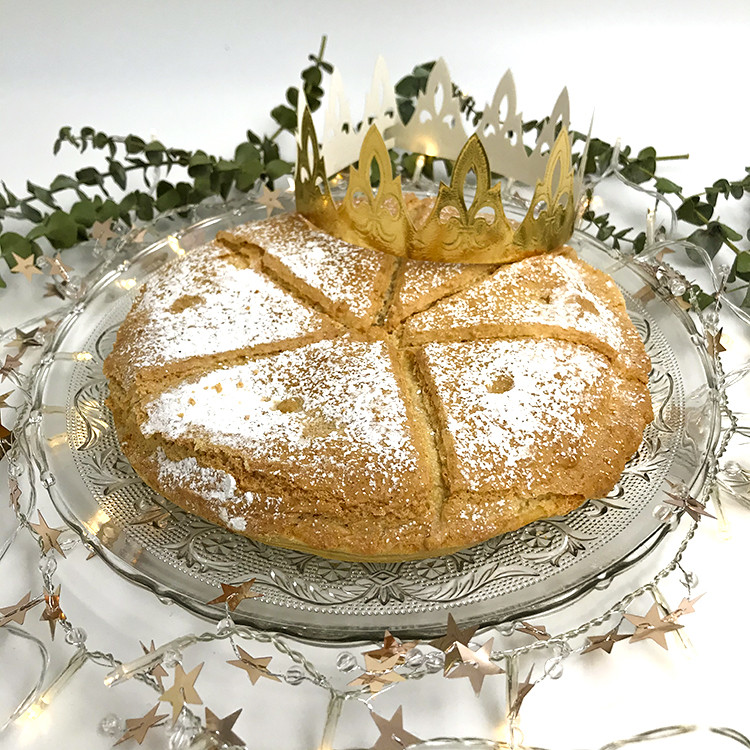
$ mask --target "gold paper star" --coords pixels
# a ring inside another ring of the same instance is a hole
[[[148,671],[148,674],[155,678],[161,690],[164,691],[164,686],[161,678],[167,677],[168,673],[160,663],[155,665],[152,669]],[[148,649],[142,642],[139,642],[145,655],[155,652],[155,645],[153,639]]]
[[[155,506],[145,510],[133,519],[128,521],[128,525],[146,525],[150,524],[157,528],[165,528],[168,524],[171,517],[170,513],[160,506]]]
[[[371,651],[365,652],[365,656],[369,656],[380,661],[387,659],[392,656],[397,655],[400,657],[400,661],[403,662],[407,653],[412,649],[418,645],[419,641],[403,642],[386,630],[384,636],[384,642],[382,647]]]
[[[31,593],[29,592],[21,598],[18,603],[10,607],[0,608],[0,628],[10,622],[15,622],[22,625],[24,623],[26,612],[30,609],[43,601],[41,597],[31,601]]]
[[[668,617],[674,617],[675,619],[685,614],[695,613],[694,604],[702,598],[705,594],[701,594],[692,599],[683,598],[680,604]]]
[[[0,408],[6,408],[8,407],[7,398],[14,392],[12,391],[7,392],[7,393],[0,395]]]
[[[699,502],[689,495],[679,495],[671,493],[666,493],[669,499],[663,500],[666,504],[681,508],[695,521],[700,521],[700,516],[706,516],[715,519],[715,516],[707,512],[704,505]]]
[[[13,257],[17,263],[10,269],[12,273],[22,273],[26,279],[26,280],[30,282],[34,274],[42,274],[41,270],[35,265],[36,257],[32,254],[25,258],[24,258],[12,252]]]
[[[159,715],[155,714],[159,707],[158,703],[143,717],[132,719],[126,719],[126,730],[122,737],[114,744],[117,745],[130,739],[135,739],[138,744],[142,744],[149,730],[154,727],[159,726],[161,721],[166,718],[168,714]]]
[[[232,729],[243,709],[237,710],[225,717],[221,719],[206,707],[205,712],[205,718],[207,731],[215,734],[217,739],[222,743],[232,746],[245,746],[246,743],[232,731]]]
[[[246,671],[250,680],[254,686],[261,677],[280,682],[279,678],[269,672],[267,668],[273,657],[254,658],[240,647],[236,649],[240,655],[240,659],[227,661],[228,664],[235,666]]]
[[[0,422],[0,459],[2,459],[11,447],[14,439],[13,433]],[[11,496],[11,505],[13,505],[13,500]]]
[[[535,685],[536,683],[531,681],[531,677],[533,670],[533,664],[524,682],[520,683],[517,688],[516,698],[510,708],[509,713],[517,717],[523,701],[528,694]]]
[[[112,223],[111,219],[103,222],[95,221],[92,226],[90,233],[90,236],[94,239],[101,245],[105,245],[108,240],[117,235],[111,230]]]
[[[400,656],[397,654],[388,659],[381,661],[370,656],[364,655],[365,665],[365,672],[350,682],[348,686],[368,686],[371,693],[377,693],[384,687],[389,684],[406,680],[403,676],[392,670],[400,662]]]
[[[541,625],[535,625],[525,621],[522,621],[522,628],[517,628],[517,632],[519,632],[531,635],[538,640],[547,640],[551,637],[548,633],[545,626]]]
[[[44,343],[35,337],[39,330],[38,328],[26,333],[18,328],[15,328],[15,338],[5,344],[5,347],[15,347],[19,349],[19,355],[29,347],[39,347]]]
[[[143,241],[147,232],[147,227],[143,227],[138,230],[136,234],[133,236],[132,241],[136,243],[139,243]]]
[[[447,672],[450,666],[457,661],[459,657],[458,652],[455,647],[458,643],[467,645],[477,629],[476,627],[460,630],[452,614],[448,614],[448,619],[447,634],[437,639],[430,641],[429,645],[441,650],[446,654],[444,672]]]
[[[674,254],[675,252],[674,250],[668,247],[665,247],[658,251],[654,256],[657,261],[662,261],[665,255],[670,254]]]
[[[42,297],[51,297],[55,296],[63,300],[65,299],[65,296],[60,290],[55,283],[47,282],[45,285],[45,292]]]
[[[68,272],[72,270],[72,267],[66,265],[62,262],[59,251],[54,258],[48,256],[44,256],[45,260],[47,260],[49,267],[47,273],[51,276],[58,276],[64,280],[68,280],[69,276]]]
[[[9,477],[9,495],[10,505],[16,512],[19,508],[19,500],[21,496],[21,490],[17,480],[15,477]],[[0,431],[0,441],[2,441],[1,429]],[[0,456],[3,454],[0,450]]]
[[[618,627],[615,627],[602,636],[588,636],[588,646],[580,653],[587,653],[595,650],[600,649],[610,654],[613,647],[616,642],[629,638],[629,634],[618,634]]]
[[[675,622],[671,622],[662,618],[660,614],[658,605],[655,602],[644,617],[627,614],[623,616],[637,628],[632,635],[630,641],[635,642],[640,640],[649,639],[653,640],[666,650],[668,650],[665,634],[669,632],[681,629],[683,626]]]
[[[57,541],[59,536],[63,533],[64,529],[55,529],[48,526],[41,512],[38,512],[39,519],[39,523],[29,525],[39,536],[42,542],[43,551],[45,554],[54,548],[63,558],[67,557]]]
[[[717,356],[718,354],[726,351],[726,348],[722,345],[721,340],[723,329],[719,329],[716,333],[711,334],[707,333],[706,337],[707,343],[707,347],[709,354],[713,357]]]
[[[634,297],[644,304],[656,298],[656,295],[652,287],[648,284],[646,284],[634,294]]]
[[[481,648],[475,651],[460,643],[456,644],[461,660],[446,676],[452,678],[468,677],[476,694],[480,693],[484,679],[488,675],[494,675],[504,673],[503,669],[490,660],[494,638],[490,638]]]
[[[234,611],[243,600],[247,599],[260,597],[262,595],[251,590],[251,588],[257,579],[253,578],[250,580],[242,583],[238,586],[222,583],[220,584],[223,592],[220,596],[206,603],[213,604],[226,603],[230,611]]]
[[[403,725],[402,708],[400,705],[389,720],[373,712],[371,713],[371,717],[378,728],[380,734],[371,750],[403,750],[403,748],[422,742],[422,740],[414,735],[404,730]]]
[[[186,674],[181,664],[177,664],[175,668],[174,685],[162,694],[158,700],[170,703],[173,710],[173,724],[175,723],[178,716],[185,704],[202,704],[202,700],[195,689],[194,684],[204,664],[205,663],[201,663],[190,672]]]
[[[44,598],[46,605],[41,617],[39,621],[48,621],[52,640],[54,640],[56,625],[58,620],[65,621],[66,617],[60,607],[59,603],[61,587],[59,585],[53,594],[44,593]]]
[[[262,185],[262,194],[256,198],[256,202],[266,207],[266,216],[267,218],[271,216],[275,208],[283,210],[283,206],[279,200],[281,189],[270,191],[266,185]]]
[[[52,333],[56,328],[59,322],[49,318],[45,317],[44,321],[44,325],[38,329],[39,333],[44,335]]]
[[[20,367],[21,363],[20,352],[18,356],[7,355],[4,363],[0,368],[0,375],[2,375],[0,382],[4,381],[8,376]]]

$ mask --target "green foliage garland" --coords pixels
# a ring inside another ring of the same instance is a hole
[[[234,190],[246,193],[260,181],[272,188],[275,180],[293,171],[293,165],[280,157],[278,138],[284,133],[294,134],[297,122],[296,109],[300,88],[291,86],[285,93],[285,102],[273,108],[270,115],[278,126],[273,134],[260,136],[249,129],[231,159],[169,147],[156,140],[148,141],[135,135],[112,136],[88,126],[75,133],[67,126],[61,129],[53,147],[55,155],[65,145],[83,154],[89,149],[104,152],[107,165],[106,172],[87,165],[72,175],[58,175],[47,188],[27,181],[25,197],[17,196],[0,181],[0,254],[11,269],[15,264],[14,254],[22,258],[44,254],[40,241],[46,240],[54,250],[63,250],[89,238],[93,223],[111,220],[131,227],[136,220],[150,222],[158,213],[192,205],[212,196],[226,198]],[[680,201],[676,218],[696,228],[686,238],[705,249],[712,258],[725,245],[734,253],[729,281],[750,282],[750,252],[736,244],[750,236],[750,229],[740,232],[719,221],[717,210],[719,200],[741,200],[750,190],[750,167],[745,167],[745,176],[737,180],[718,179],[701,193],[685,197],[682,187],[657,173],[659,163],[674,157],[659,157],[652,146],[634,153],[630,146],[620,149],[616,159],[623,178]],[[645,247],[645,232],[634,233],[633,227],[619,229],[611,223],[609,213],[597,215],[591,208],[582,216],[598,239],[619,247],[626,242],[637,255]],[[318,53],[307,56],[310,63],[301,73],[301,85],[312,111],[319,109],[324,92],[322,79],[334,69],[325,58],[326,37],[322,39]],[[397,107],[404,122],[412,116],[418,94],[424,90],[433,62],[418,65],[396,84]],[[616,147],[597,138],[591,138],[584,172],[591,177],[601,177],[611,166]],[[476,125],[481,115],[474,99],[453,86],[466,119]],[[393,165],[406,175],[414,175],[418,154],[392,152]],[[450,172],[451,163],[426,157],[422,172],[431,179],[438,161]],[[188,180],[171,183],[167,178],[174,166],[186,169]],[[8,219],[20,220],[27,232],[2,231]],[[545,121],[524,122],[524,132],[539,131]],[[74,193],[75,200],[66,210],[59,201],[60,195]],[[147,190],[128,189],[129,180],[137,175]],[[573,144],[582,143],[586,136],[572,130]],[[750,291],[742,305],[750,308]],[[0,276],[0,287],[6,286]]]

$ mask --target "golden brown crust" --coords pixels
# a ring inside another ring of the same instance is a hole
[[[572,250],[500,267],[419,268],[370,251],[340,246],[294,215],[236,228],[157,275],[139,294],[104,368],[111,385],[109,402],[125,454],[148,485],[187,510],[262,542],[343,559],[398,560],[446,553],[549,516],[561,514],[611,490],[652,416],[647,384],[648,357],[627,316],[621,295],[609,278],[578,260]],[[540,300],[558,295],[556,310],[539,312]],[[526,412],[511,415],[513,403],[526,404]],[[541,390],[547,412],[534,404]],[[251,288],[254,305],[243,304]],[[321,269],[306,267],[316,257]]]

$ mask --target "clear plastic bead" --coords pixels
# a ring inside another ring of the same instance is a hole
[[[508,622],[500,624],[497,629],[501,636],[508,637],[512,635],[515,629],[515,622]]]
[[[57,566],[57,561],[53,555],[49,554],[41,558],[38,567],[43,576],[50,577],[56,572]]]
[[[87,639],[87,633],[83,628],[77,627],[72,627],[66,634],[65,639],[68,644],[79,646],[83,646]]]
[[[108,736],[117,736],[123,733],[125,729],[125,721],[113,713],[109,713],[100,721],[99,728],[100,732]]]
[[[357,661],[353,654],[349,652],[342,652],[338,654],[336,661],[337,670],[344,672],[348,672],[357,667]]]
[[[715,334],[718,330],[720,322],[720,317],[718,311],[714,308],[713,308],[706,311],[703,316],[705,326],[708,333]]]
[[[723,467],[723,471],[729,479],[730,478],[735,479],[743,476],[743,470],[741,466],[738,462],[733,460],[730,460],[725,463]]]
[[[217,633],[221,634],[225,633],[233,628],[235,624],[233,620],[229,617],[225,617],[217,623],[216,630],[217,628]]]
[[[284,676],[284,680],[289,684],[295,686],[303,682],[305,678],[305,672],[301,667],[294,665],[288,669]]]
[[[428,672],[434,673],[442,670],[445,663],[445,654],[441,651],[432,651],[426,657],[425,662],[425,666]]]
[[[175,649],[169,649],[165,651],[164,656],[162,662],[165,667],[170,668],[174,668],[177,664],[181,662],[182,656],[179,650]]]
[[[563,673],[562,657],[552,657],[545,662],[544,669],[545,674],[550,678],[554,680],[559,679]]]
[[[425,661],[425,655],[419,648],[412,648],[406,655],[405,661],[404,663],[406,667],[413,669],[418,669]]]
[[[611,577],[607,577],[598,582],[594,587],[598,590],[606,590],[611,585],[612,581]]]
[[[687,290],[685,283],[679,278],[674,278],[669,280],[669,288],[671,293],[675,296],[682,296]]]
[[[47,471],[43,471],[40,475],[40,481],[43,486],[47,489],[55,484],[55,477],[51,472]]]
[[[80,542],[80,537],[72,530],[68,529],[58,536],[58,542],[63,551],[67,552],[75,548]]]
[[[653,508],[653,514],[654,518],[662,522],[666,523],[671,519],[672,515],[672,508],[663,504],[659,504]]]

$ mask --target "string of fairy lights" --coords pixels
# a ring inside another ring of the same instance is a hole
[[[38,651],[38,678],[18,706],[0,726],[0,735],[16,724],[30,724],[44,713],[86,663],[98,665],[102,690],[133,679],[143,686],[144,708],[125,718],[112,714],[99,718],[100,731],[115,745],[142,743],[158,729],[167,734],[170,749],[246,747],[246,742],[234,731],[242,708],[221,717],[204,703],[200,679],[205,662],[196,663],[190,649],[211,643],[221,650],[211,660],[228,678],[247,680],[258,690],[271,681],[293,687],[308,684],[328,693],[328,707],[319,748],[334,748],[336,727],[344,703],[356,701],[365,705],[371,715],[376,750],[397,750],[408,746],[443,747],[460,742],[462,747],[524,747],[519,718],[524,701],[539,681],[560,678],[565,659],[601,650],[609,655],[618,643],[648,641],[666,650],[671,644],[690,649],[683,618],[693,613],[702,595],[696,592],[697,577],[683,567],[683,556],[700,523],[707,521],[726,525],[717,489],[742,497],[750,483],[747,467],[730,460],[720,469],[719,460],[733,436],[746,430],[728,408],[719,356],[723,350],[719,313],[726,278],[714,273],[718,302],[703,314],[693,305],[718,377],[725,427],[709,467],[705,497],[692,497],[683,486],[675,488],[663,506],[663,523],[683,529],[682,539],[671,560],[645,582],[594,617],[562,633],[548,632],[545,623],[524,621],[509,623],[478,634],[476,628],[463,627],[449,614],[444,634],[427,642],[404,640],[386,630],[381,642],[341,649],[333,671],[316,664],[315,645],[234,622],[233,613],[241,601],[258,596],[252,581],[224,583],[209,604],[224,604],[224,616],[214,627],[198,633],[184,633],[160,645],[140,643],[144,655],[130,661],[91,647],[85,625],[66,615],[66,596],[56,571],[78,547],[90,546],[90,540],[80,540],[68,529],[51,526],[40,501],[46,480],[44,461],[34,455],[27,434],[38,421],[31,390],[36,371],[54,340],[56,328],[78,301],[83,281],[57,256],[15,268],[33,285],[35,276],[48,276],[47,292],[69,301],[55,314],[32,320],[0,337],[0,391],[11,388],[0,396],[0,455],[7,465],[9,505],[17,520],[0,546],[0,566],[21,536],[30,537],[38,548],[39,587],[0,608],[0,629],[8,637],[26,640]],[[506,680],[506,701],[498,710],[505,728],[502,739],[423,739],[410,732],[403,706],[387,717],[376,711],[376,696],[391,690],[418,690],[423,678],[467,680],[478,696],[489,678]],[[107,223],[93,227],[92,236],[108,263],[149,240],[142,228],[120,235],[119,228]],[[607,745],[609,749],[699,730],[689,725],[646,733]],[[680,603],[670,606],[662,590],[665,580],[677,576],[685,591]],[[663,263],[665,285],[680,299],[687,287],[683,277]],[[50,672],[52,646],[63,641],[70,654],[62,670]],[[708,731],[750,748],[750,740],[734,730],[714,727]],[[33,609],[48,626],[48,638],[34,633],[26,619]],[[258,198],[269,214],[277,207],[278,193],[265,188]],[[735,384],[748,372],[748,366],[729,374],[725,382]],[[503,648],[498,645],[520,635],[527,639],[523,645]],[[655,242],[648,257],[656,258],[668,244]],[[523,658],[533,661],[529,670],[520,671]],[[85,601],[87,592],[76,592]]]

